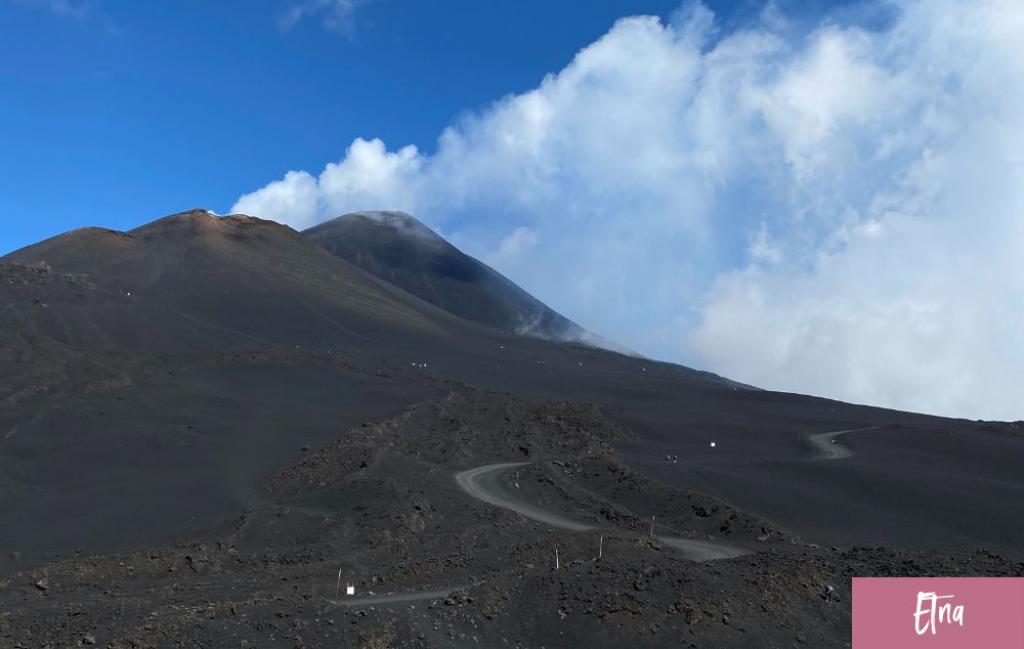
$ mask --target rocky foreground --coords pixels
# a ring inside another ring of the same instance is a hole
[[[31,558],[5,556],[0,571],[0,646],[17,648],[92,646],[116,648],[171,647],[849,647],[851,577],[874,575],[1024,575],[1024,566],[983,550],[956,553],[904,552],[888,548],[822,546],[704,495],[672,489],[629,468],[611,446],[633,435],[591,406],[568,402],[529,402],[502,394],[454,388],[445,398],[417,405],[392,418],[347,431],[253,489],[252,507],[228,526],[182,543],[114,554]],[[471,498],[452,479],[461,470],[491,462],[529,462],[513,477],[524,496],[543,506],[573,513],[599,528],[580,532],[556,531],[506,510]],[[657,533],[744,546],[752,553],[723,561],[692,562],[649,535],[653,515]]]

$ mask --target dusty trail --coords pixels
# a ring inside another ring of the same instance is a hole
[[[353,597],[333,602],[338,605],[346,607],[359,606],[378,606],[392,604],[398,604],[421,601],[441,599],[460,589],[460,586],[451,588],[427,591],[375,595],[360,597]]]
[[[878,425],[869,427],[828,432],[808,435],[806,438],[812,447],[817,453],[816,460],[836,460],[848,458],[853,456],[853,452],[848,448],[838,443],[837,438],[848,433],[869,431],[879,429]]]
[[[492,505],[513,511],[533,520],[558,529],[577,531],[597,529],[596,525],[582,521],[564,513],[550,510],[526,501],[502,479],[506,472],[529,463],[499,463],[466,470],[455,475],[456,482],[468,495]],[[747,549],[719,542],[703,541],[667,536],[655,536],[663,543],[678,550],[688,559],[695,561],[708,561],[735,557],[751,553]]]

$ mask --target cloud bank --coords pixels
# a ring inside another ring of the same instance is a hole
[[[652,356],[679,361],[756,385],[926,412],[981,418],[1024,419],[1024,270],[1024,47],[1024,7],[1016,0],[880,3],[862,25],[851,12],[806,29],[768,7],[757,21],[725,33],[703,4],[686,4],[667,21],[645,16],[624,18],[531,92],[509,96],[453,124],[441,134],[433,153],[408,146],[391,151],[378,139],[355,139],[341,158],[316,175],[297,170],[239,199],[233,209],[304,227],[348,211],[384,208],[406,210],[442,227],[457,245],[488,261],[543,300],[591,330]]]

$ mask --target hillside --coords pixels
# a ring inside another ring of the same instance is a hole
[[[434,234],[421,231],[367,241],[366,260],[349,262],[285,226],[242,215],[222,217],[194,209],[122,233],[94,227],[61,235],[0,258],[0,548],[0,646],[237,646],[240,639],[287,648],[336,637],[340,646],[515,646],[562,646],[567,636],[586,646],[614,647],[643,636],[647,646],[751,647],[749,629],[763,629],[769,645],[844,646],[849,639],[848,574],[1022,574],[1024,521],[1008,503],[1024,499],[1024,438],[1019,424],[944,419],[743,387],[714,374],[584,345],[515,333],[495,323],[474,322],[413,292],[430,285],[451,292],[481,267],[432,265],[438,259],[463,259]],[[485,272],[465,288],[466,304],[541,304],[514,291],[494,292]],[[337,600],[339,569],[366,595],[347,604]],[[548,564],[557,549],[565,562],[556,574]],[[399,278],[430,279],[405,291]],[[376,232],[379,225],[358,219],[357,230]],[[608,562],[594,561],[595,542],[607,553]],[[410,237],[425,238],[403,258]]]
[[[413,217],[405,213],[380,211],[347,214],[304,231],[303,236],[349,263],[465,320],[506,332],[562,340],[579,340],[585,333],[581,328],[542,303],[487,265],[463,253]]]

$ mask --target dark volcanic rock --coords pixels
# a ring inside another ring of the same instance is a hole
[[[71,345],[145,351],[223,351],[280,345],[306,348],[329,338],[339,347],[371,336],[382,337],[446,330],[452,325],[441,313],[385,285],[317,247],[286,226],[246,216],[216,217],[201,209],[168,216],[126,233],[91,227],[73,231],[11,253],[2,261],[44,268],[64,278],[75,277],[96,287],[84,301],[65,294],[50,302],[45,312],[23,308],[21,327]]]
[[[364,435],[344,434],[314,457],[302,458],[274,479],[290,493],[275,505],[251,511],[213,535],[177,545],[109,555],[78,556],[33,569],[0,573],[0,646],[74,646],[91,642],[112,647],[217,646],[318,647],[582,646],[593,647],[846,647],[849,641],[851,577],[945,575],[1023,576],[1024,566],[985,551],[910,552],[884,548],[819,549],[792,543],[776,544],[744,557],[697,564],[612,518],[601,531],[555,532],[507,511],[465,497],[445,469],[452,462],[476,465],[502,456],[513,443],[533,444],[541,466],[559,470],[519,474],[523,490],[558,508],[574,507],[583,517],[591,503],[620,498],[619,510],[655,506],[680,532],[698,530],[706,522],[671,507],[693,505],[691,495],[650,484],[621,465],[609,443],[629,434],[591,407],[560,402],[529,403],[502,395],[460,390],[436,402],[420,404],[399,416],[356,428]],[[464,449],[420,457],[421,443],[466,442],[471,427],[479,436]],[[354,583],[358,597],[371,597],[349,607],[337,587]],[[412,601],[373,601],[373,595],[429,593]],[[364,466],[346,456],[368,446],[376,450]],[[599,462],[616,466],[611,480],[593,479]],[[751,519],[733,532],[749,539],[759,530]],[[60,586],[41,595],[36,584],[45,578]],[[650,493],[650,504],[629,496],[633,491]],[[705,499],[707,511],[729,509]],[[557,571],[552,560],[556,550],[562,559]],[[595,556],[600,536],[604,556]]]
[[[463,253],[413,217],[403,212],[353,212],[305,230],[302,235],[336,256],[426,301],[468,321],[508,332],[558,339],[579,340],[585,332],[581,328],[539,301],[487,265]]]
[[[10,254],[0,268],[0,647],[80,646],[90,638],[105,647],[337,647],[559,646],[844,647],[849,641],[849,579],[855,575],[1020,575],[1024,521],[1012,506],[1024,487],[1024,443],[1019,424],[942,419],[743,387],[707,373],[585,346],[516,335],[518,311],[544,307],[403,216],[350,219],[369,253],[351,263],[284,226],[245,216],[218,217],[200,210],[173,215],[127,233],[95,228],[75,231]],[[492,476],[493,486],[580,522],[579,531],[564,531],[467,495],[454,481],[456,472],[496,463],[527,463]],[[754,554],[695,564],[669,540],[734,545]],[[840,439],[850,455],[824,462],[807,441],[812,434],[853,430]],[[552,336],[563,321],[541,309]],[[358,597],[345,602],[339,587],[352,582]]]

